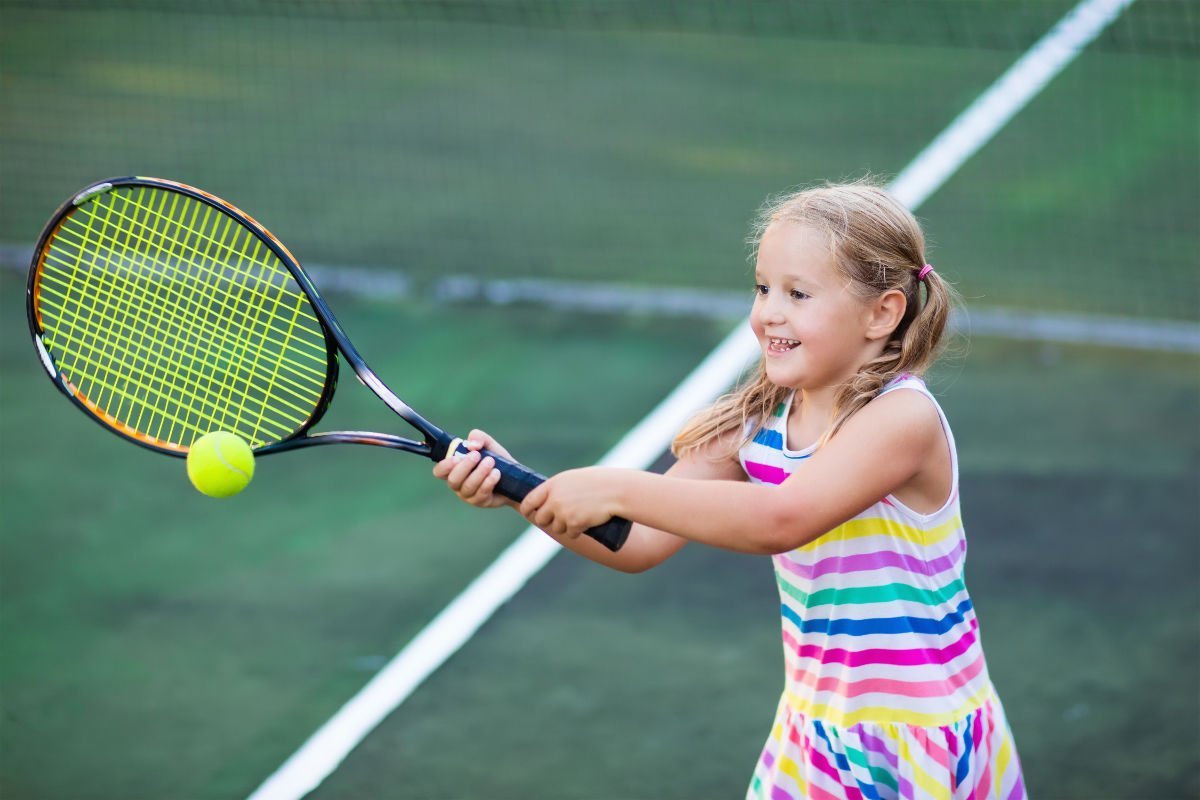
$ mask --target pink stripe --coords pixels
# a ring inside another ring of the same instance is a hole
[[[889,664],[903,666],[913,666],[945,664],[963,654],[976,643],[977,620],[973,617],[969,621],[970,628],[955,642],[944,648],[923,648],[901,649],[872,648],[855,651],[839,648],[826,648],[812,644],[800,645],[797,639],[785,629],[782,633],[787,652],[795,654],[798,658],[811,658],[823,664],[843,664],[853,667],[875,664]]]
[[[975,661],[957,673],[943,680],[917,681],[907,681],[879,678],[865,679],[853,682],[836,677],[817,678],[814,674],[801,669],[794,670],[791,675],[792,681],[810,687],[816,692],[834,692],[840,697],[855,697],[865,694],[876,693],[915,698],[941,698],[953,695],[955,691],[968,683],[982,672],[985,664],[982,651]]]
[[[807,762],[842,787],[848,793],[842,798],[832,794],[809,782],[807,789],[809,796],[809,800],[862,800],[861,792],[856,789],[844,786],[836,769],[829,763],[824,754],[814,748],[813,744],[806,736],[802,742],[800,731],[793,726],[789,732],[789,738],[791,742],[800,748]]]
[[[808,800],[842,800],[844,799],[810,783],[809,782],[808,789]]]
[[[981,748],[984,768],[979,780],[978,784],[984,788],[984,797],[991,797],[991,773],[993,749],[994,723],[994,716],[989,712],[987,726],[986,748]],[[982,708],[977,717],[982,714]],[[991,707],[987,707],[989,711]]]
[[[947,750],[934,742],[930,737],[927,729],[915,727],[911,729],[927,755],[931,758],[944,770],[949,773],[949,769],[950,759]]]
[[[946,750],[951,761],[957,764],[959,752],[959,740],[948,725],[941,728],[946,742]],[[951,782],[951,789],[955,791],[958,787],[956,779],[956,770],[950,770],[948,776]]]
[[[745,471],[751,477],[764,482],[776,485],[781,484],[790,474],[780,468],[773,466],[756,462],[745,461]]]
[[[847,556],[836,556],[820,560],[812,564],[799,564],[788,558],[777,558],[774,562],[802,578],[813,579],[830,574],[842,574],[896,567],[915,574],[933,576],[960,565],[966,549],[966,540],[960,540],[958,545],[947,555],[933,559],[926,559],[892,551],[883,551]]]

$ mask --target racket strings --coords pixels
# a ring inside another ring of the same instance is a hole
[[[164,384],[164,377],[153,370],[148,374],[144,374],[141,376],[145,382],[149,384],[151,389],[157,389]],[[108,296],[102,299],[111,303],[113,300],[122,296],[113,294],[115,285],[112,281],[103,281],[99,288],[108,290]],[[117,313],[112,315],[112,321],[116,321],[121,312],[128,313],[131,309],[124,307],[119,301],[116,305]],[[89,238],[92,233],[92,223],[95,221],[89,217],[88,224],[84,229],[85,239]],[[78,363],[80,355],[83,351],[83,347],[70,353],[73,358],[70,362],[74,363]],[[155,330],[156,336],[153,343],[158,343],[159,339],[160,341],[171,341],[161,336],[161,331]],[[99,326],[91,326],[84,329],[84,334],[93,333],[100,329]],[[87,309],[88,313],[95,314],[95,300],[93,299],[92,303]],[[135,353],[131,353],[127,350],[119,354],[127,357],[131,355],[137,356],[141,354]],[[110,363],[104,364],[98,364],[91,362],[94,366],[103,366],[111,368],[113,365],[111,358]],[[89,273],[89,277],[95,276],[99,276],[103,277],[104,273],[100,272]],[[101,395],[96,398],[102,405],[106,405],[104,397]],[[160,354],[154,352],[152,347],[150,351],[152,356],[156,356]],[[85,344],[76,340],[75,345]],[[145,314],[137,313],[137,316],[145,317]],[[136,229],[131,228],[128,232],[136,232]],[[138,298],[144,300],[145,294]],[[149,319],[144,320],[148,323],[153,321]],[[118,360],[115,364],[119,365],[122,363]],[[94,295],[99,296],[99,292],[95,292]],[[141,312],[138,308],[135,312]],[[142,363],[146,363],[144,358]],[[101,386],[101,391],[104,389]],[[92,288],[91,286],[86,288]],[[64,359],[66,362],[68,359]]]
[[[84,361],[94,367],[106,368],[110,373],[116,368],[118,376],[126,378],[132,377],[126,367],[146,367],[150,364],[145,353],[132,352],[127,348],[117,348],[116,352],[101,351],[102,363],[85,357],[86,344],[95,344],[94,340],[98,332],[111,333],[94,324],[84,324],[82,331],[78,331],[79,338],[72,337],[75,348],[63,361],[68,370]],[[95,316],[97,299],[113,305],[117,284],[111,280],[103,280],[105,273],[98,271],[86,274],[88,278],[100,278],[99,282],[87,281],[82,288],[84,295],[92,295],[92,300],[83,306],[83,310],[89,315],[84,318],[85,323],[90,322]],[[158,390],[166,381],[165,377],[149,366],[149,371],[141,374],[140,378],[152,390]],[[102,395],[106,387],[110,394],[118,394],[125,398],[130,396],[120,391],[118,386],[96,387],[95,401],[107,409],[112,398]],[[146,316],[127,304],[117,302],[109,322],[117,322],[122,314],[133,314],[135,318]],[[95,380],[100,376],[83,373],[80,382],[85,391],[92,391],[85,379]],[[132,356],[142,356],[141,360],[124,361],[113,358],[118,355],[128,359]],[[92,232],[91,219],[84,233],[89,239]],[[152,346],[147,352],[151,358],[157,358],[158,354]],[[169,414],[173,422],[181,422],[179,418]],[[119,406],[115,413],[123,413]],[[164,338],[156,335],[155,340]],[[73,328],[69,333],[77,333]],[[118,336],[117,341],[125,341]],[[148,325],[152,320],[145,319]],[[80,341],[89,338],[93,341]],[[68,294],[72,287],[68,286]]]
[[[259,297],[251,298],[251,303],[244,308],[238,308],[237,298],[226,292],[220,299],[221,303],[217,312],[232,324],[222,334],[228,334],[226,346],[230,343],[248,345],[233,350],[235,369],[246,366],[237,360],[245,361],[250,351],[250,344],[256,341],[252,335],[261,320],[264,309],[255,303],[269,303],[272,299],[264,293]],[[235,239],[228,252],[214,254],[226,259],[243,278],[251,274],[245,269],[235,269],[246,263],[265,266],[261,261],[262,255],[271,255],[259,240],[240,228],[235,228],[241,240]],[[211,216],[230,219],[214,212],[210,206],[204,205],[205,218],[197,222],[194,216],[198,204],[193,204],[192,217],[187,220],[188,232],[180,242],[180,249],[187,251],[184,255],[202,265],[210,263],[213,253],[188,246],[188,237],[196,237],[210,244],[221,244],[225,242],[204,235]],[[172,283],[156,283],[158,301],[165,303],[169,298],[163,290],[169,290]],[[254,349],[254,362],[251,366],[250,377],[256,374],[254,370],[262,354],[262,342],[257,342],[258,347]],[[196,325],[198,318],[194,309],[183,309],[189,313],[188,324]],[[299,292],[289,293],[297,305],[304,304],[304,299]],[[310,409],[294,407],[301,413],[300,423]],[[238,287],[243,291],[252,287],[243,280]],[[280,292],[285,292],[287,282],[279,282]],[[205,348],[202,355],[207,356],[212,353],[212,348]],[[245,410],[243,402],[238,407],[239,414]],[[254,246],[253,252],[245,249],[252,242]],[[278,298],[275,303],[275,311],[279,309]],[[324,376],[318,373],[317,379],[322,380]],[[286,272],[280,271],[284,278],[288,277]],[[240,323],[240,327],[234,327],[233,323]],[[239,316],[235,311],[243,311]],[[180,195],[171,195],[176,199]],[[229,307],[232,300],[234,307]],[[232,259],[236,253],[237,260]],[[136,226],[133,231],[138,232]]]
[[[159,327],[153,327],[152,330],[156,335],[155,340],[163,340],[169,343],[176,341],[171,339],[170,335],[176,332],[171,330],[164,331]],[[187,410],[191,416],[197,415],[196,402],[197,397],[189,398],[187,405]],[[158,388],[154,384],[163,382],[163,375],[151,373],[150,378],[150,382],[153,388]],[[195,219],[186,220],[190,226],[194,228],[198,227]],[[176,352],[166,354],[173,358],[177,358],[182,353]],[[139,233],[137,228],[129,228],[130,232],[137,234]],[[184,388],[191,389],[195,395],[196,390],[194,386]],[[146,239],[143,235],[143,249],[145,249],[144,245],[147,243]],[[177,423],[181,421],[177,416],[173,421]],[[146,322],[153,323],[153,319],[147,319]],[[159,301],[161,304],[162,298],[160,291]],[[107,288],[112,289],[111,282]],[[174,310],[178,313],[178,308]],[[104,397],[100,397],[102,402]],[[211,388],[208,393],[211,394]],[[163,411],[160,407],[158,410]],[[164,332],[167,336],[163,336]]]
[[[199,234],[200,240],[220,245],[226,252],[225,261],[218,263],[225,271],[244,278],[251,277],[261,284],[280,277],[286,279],[275,285],[285,294],[307,306],[306,298],[298,291],[288,293],[286,280],[290,280],[290,274],[283,270],[277,270],[272,274],[254,274],[227,259],[232,257],[262,266],[269,266],[261,261],[262,255],[273,256],[261,242],[244,228],[238,227],[230,239],[232,243],[216,240],[196,230],[189,230],[186,235]],[[129,255],[141,255],[149,266],[157,270],[172,270],[181,281],[189,277],[175,264],[179,259],[172,253],[166,253],[167,260],[150,257],[146,249],[152,243],[137,233],[138,226],[150,232],[148,222],[117,211],[118,224],[126,226],[117,230],[117,235],[137,237],[143,250]],[[209,278],[220,280],[230,278],[213,268],[210,254],[200,250],[182,240],[176,240],[171,243],[179,248],[179,255],[190,259],[186,266],[206,271]],[[77,238],[80,230],[86,233],[89,228],[82,228],[77,220],[69,217],[57,236],[70,238],[72,232],[76,233],[75,244],[85,247],[88,243]],[[256,300],[265,301],[270,300],[263,289],[256,286],[243,285],[238,287],[245,290]],[[180,289],[171,290],[171,281],[163,284],[167,297],[172,294],[182,302],[185,297]],[[256,252],[248,255],[238,244],[239,237],[256,245]],[[309,344],[315,354],[324,354],[323,346]],[[303,317],[315,325],[318,320],[310,313],[303,313]],[[226,223],[226,229],[235,223],[229,218],[219,214]],[[158,218],[168,220],[170,218],[148,208]],[[212,212],[211,207],[205,207],[207,212]],[[235,299],[226,293],[226,299]],[[54,259],[53,251],[48,257]],[[189,302],[195,302],[194,296]]]
[[[233,430],[256,446],[288,436],[310,419],[324,391],[327,368],[324,334],[310,304],[290,273],[259,237],[210,205],[173,191],[141,187],[111,190],[74,210],[61,225],[42,262],[37,306],[46,345],[67,378],[98,415],[156,443],[185,448],[195,437],[214,429]]]

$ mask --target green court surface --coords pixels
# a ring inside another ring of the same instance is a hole
[[[655,2],[645,24],[573,24],[569,2],[499,3],[491,25],[478,3],[382,5],[263,2],[191,13],[171,1],[0,3],[0,245],[29,245],[58,202],[95,178],[134,173],[180,179],[220,194],[261,220],[308,264],[378,270],[412,281],[403,299],[329,293],[334,311],[365,357],[402,397],[450,430],[486,427],[528,464],[548,472],[597,460],[727,333],[730,321],[576,314],[532,306],[443,305],[429,300],[429,287],[448,274],[749,290],[746,232],[766,195],[823,178],[896,174],[1071,4],[1008,0],[971,23],[970,3],[923,0],[903,16],[844,15],[823,1],[806,5],[858,30],[809,31],[802,16],[780,33],[694,22],[695,7]],[[471,510],[434,483],[423,460],[367,448],[326,448],[261,459],[251,488],[227,503],[205,499],[188,487],[182,463],[125,444],[79,414],[46,380],[26,332],[23,270],[0,268],[0,797],[24,800],[142,797],[193,800],[247,796],[524,529],[515,513]],[[1200,797],[1199,589],[1200,359],[1189,355],[979,338],[958,345],[930,378],[954,425],[961,457],[970,585],[992,671],[1016,735],[1033,798],[1167,799]],[[777,601],[768,561],[692,547],[650,574],[625,576],[561,555],[365,741],[313,796],[320,798],[703,800],[742,796],[783,684]],[[969,306],[1196,322],[1200,142],[1194,13],[1170,0],[1146,0],[1136,5],[920,209],[938,271],[955,281]],[[402,429],[371,394],[346,376],[323,428]],[[704,3],[718,21],[742,4]],[[799,5],[768,2],[776,24]],[[603,4],[641,21],[628,3]]]

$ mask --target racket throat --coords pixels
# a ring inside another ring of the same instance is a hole
[[[460,437],[452,437],[444,433],[438,435],[432,435],[427,440],[431,448],[430,459],[437,462],[446,458],[449,453],[465,453],[469,452],[465,445],[464,440]]]

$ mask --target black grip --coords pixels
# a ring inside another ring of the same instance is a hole
[[[481,457],[491,457],[502,475],[494,491],[503,496],[519,503],[535,488],[546,480],[546,477],[520,464],[483,448],[480,452]],[[588,529],[585,533],[599,542],[611,551],[616,552],[624,545],[631,528],[631,521],[616,517],[598,526]],[[471,452],[461,443],[455,452],[462,454]]]

